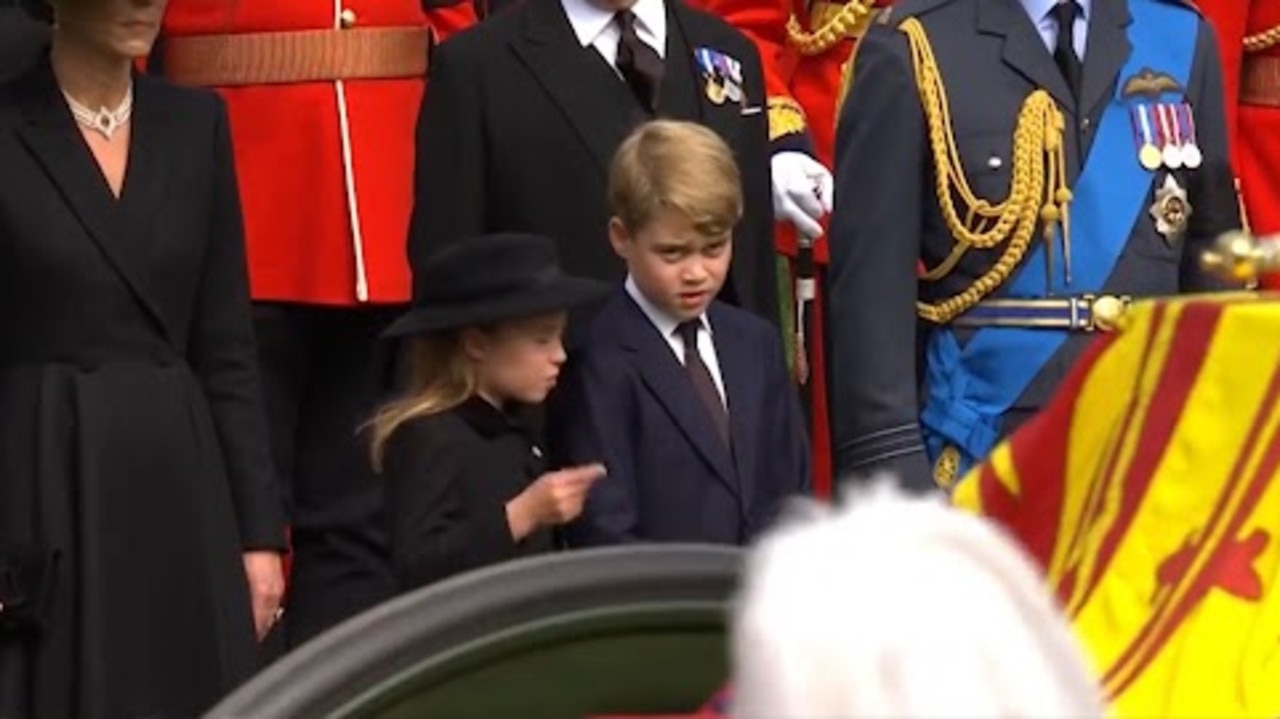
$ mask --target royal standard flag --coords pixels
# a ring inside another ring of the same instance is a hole
[[[1227,294],[1219,299],[1189,298],[1134,305],[1119,333],[1101,339],[1085,356],[1049,407],[1001,446],[957,486],[953,501],[1006,525],[1040,563],[1090,655],[1117,717],[1280,717],[1280,300]]]

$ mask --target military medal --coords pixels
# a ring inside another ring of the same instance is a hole
[[[1163,161],[1161,151],[1153,144],[1147,144],[1142,147],[1139,158],[1142,165],[1146,170],[1153,171],[1159,169]]]
[[[1195,169],[1200,167],[1203,161],[1203,154],[1198,145],[1198,140],[1195,125],[1193,108],[1187,103],[1182,103],[1178,108],[1184,119],[1183,125],[1185,141],[1183,149],[1183,158],[1186,168]]]
[[[728,83],[727,81],[724,88],[727,99],[736,103],[741,103],[743,96],[742,91],[740,86],[734,83]]]
[[[1149,113],[1149,106],[1142,104],[1131,105],[1131,115],[1139,147],[1138,158],[1142,167],[1149,171],[1156,171],[1162,164],[1162,156],[1154,141],[1153,123]]]
[[[723,53],[717,53],[713,58],[713,62],[723,80],[723,86],[727,99],[733,102],[741,104],[744,100],[742,71],[741,64],[735,59]]]
[[[723,104],[726,99],[726,93],[724,87],[719,83],[715,77],[707,77],[705,85],[705,91],[707,96],[710,101],[717,105]]]
[[[1201,150],[1195,144],[1185,145],[1183,150],[1184,158],[1183,156],[1184,165],[1190,169],[1196,169],[1200,167],[1203,161],[1203,156]]]
[[[1170,172],[1165,177],[1163,184],[1157,191],[1149,213],[1155,222],[1157,232],[1163,236],[1167,244],[1172,245],[1186,232],[1192,210],[1186,191]]]
[[[1162,157],[1165,167],[1171,170],[1181,169],[1183,165],[1183,158],[1182,149],[1176,136],[1176,126],[1170,106],[1166,104],[1158,104],[1156,108],[1162,142]]]
[[[727,98],[739,103],[742,99],[741,74],[741,66],[737,61],[718,51],[707,47],[700,47],[695,50],[695,60],[704,79],[704,90],[707,97],[714,104],[723,105]]]

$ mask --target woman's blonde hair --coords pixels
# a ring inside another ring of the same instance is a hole
[[[463,330],[452,330],[413,338],[410,350],[410,387],[405,396],[382,407],[368,425],[372,429],[371,458],[375,470],[381,472],[387,441],[400,426],[413,419],[445,412],[460,405],[477,392],[477,371],[463,349]]]

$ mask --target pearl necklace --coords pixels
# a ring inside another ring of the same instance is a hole
[[[83,127],[97,132],[104,136],[107,140],[111,140],[114,134],[130,120],[133,107],[133,88],[130,87],[125,97],[117,108],[113,111],[103,107],[96,111],[92,110],[64,92],[66,100],[77,123]]]

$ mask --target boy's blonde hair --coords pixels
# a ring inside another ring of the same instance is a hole
[[[615,153],[610,169],[608,195],[612,214],[631,232],[640,230],[652,223],[663,210],[678,212],[689,220],[701,236],[716,237],[729,233],[741,218],[743,207],[740,173],[730,148],[715,132],[697,123],[671,120],[658,120],[645,123],[631,133]]]

